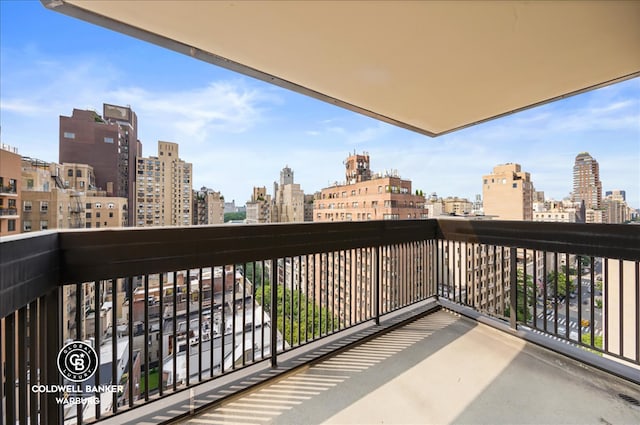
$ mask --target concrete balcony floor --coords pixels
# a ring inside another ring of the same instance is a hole
[[[277,379],[226,401],[180,423],[187,424],[448,424],[456,423],[483,424],[640,424],[640,406],[623,399],[624,395],[640,401],[640,387],[475,321],[441,310]]]

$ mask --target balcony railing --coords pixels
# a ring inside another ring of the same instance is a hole
[[[558,340],[584,349],[582,359],[627,378],[626,370],[640,365],[640,226],[451,220],[421,220],[219,227],[66,231],[4,238],[0,244],[0,316],[2,320],[0,340],[4,374],[0,388],[0,415],[5,423],[81,423],[107,418],[262,362],[277,366],[279,355],[369,321],[378,322],[382,316],[431,298],[467,314],[488,318],[537,343],[553,345]],[[66,385],[57,368],[58,351],[69,341],[85,341],[96,350],[98,371],[65,399],[61,392],[44,393],[44,385]],[[85,389],[84,384],[106,387]]]
[[[0,216],[17,216],[18,214],[17,209],[15,208],[3,208],[1,209],[0,210]]]
[[[17,189],[15,185],[11,185],[5,186],[0,185],[0,195],[17,195]]]

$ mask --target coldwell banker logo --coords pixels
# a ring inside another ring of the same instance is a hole
[[[76,383],[77,384],[53,385],[31,385],[31,391],[35,393],[45,393],[54,394],[63,393],[62,397],[55,397],[57,403],[65,406],[82,404],[83,405],[95,405],[100,404],[100,394],[111,393],[121,393],[125,390],[123,385],[86,385],[83,387],[77,383],[82,382],[92,377],[98,369],[98,360],[96,352],[91,346],[84,342],[80,341],[74,341],[64,346],[58,354],[57,360],[57,364],[60,374],[68,381]],[[93,394],[93,396],[86,397],[89,394]]]
[[[98,365],[97,355],[94,349],[86,343],[79,341],[74,341],[64,346],[60,351],[57,358],[57,362],[58,368],[63,377],[72,382],[82,382],[93,376],[97,369]]]

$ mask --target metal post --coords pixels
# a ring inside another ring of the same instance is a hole
[[[380,300],[381,283],[380,274],[381,276],[380,263],[380,259],[382,247],[378,245],[377,251],[375,257],[375,314],[375,324],[380,326],[380,306],[381,298]]]
[[[277,291],[277,259],[271,259],[271,280],[270,284],[271,294],[270,293],[271,301],[271,307],[270,311],[271,317],[271,367],[276,369],[277,365]]]
[[[510,249],[510,327],[515,330],[517,329],[517,257],[516,248],[512,247]]]
[[[59,287],[43,297],[45,304],[45,312],[42,316],[50,319],[46,321],[45,336],[47,354],[44,358],[42,383],[49,385],[60,385],[60,375],[57,366],[57,354],[61,345],[61,332],[63,324],[60,321],[60,313],[59,294],[63,287]],[[47,420],[47,424],[59,424],[63,422],[61,415],[62,411],[56,401],[57,393],[48,393],[45,400],[45,405],[41,410],[41,417],[46,416]]]

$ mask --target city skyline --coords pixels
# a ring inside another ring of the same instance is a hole
[[[181,157],[193,164],[193,189],[205,186],[221,192],[225,199],[242,206],[250,197],[253,186],[271,186],[285,165],[293,169],[304,193],[312,193],[343,179],[343,162],[350,152],[369,152],[373,172],[397,169],[402,178],[412,180],[414,189],[443,196],[462,196],[471,200],[482,191],[482,177],[496,165],[511,162],[520,164],[530,176],[536,190],[544,191],[546,196],[560,200],[572,191],[572,169],[576,155],[586,150],[599,162],[603,191],[625,189],[630,207],[640,206],[640,78],[633,79],[432,139],[324,103],[47,10],[38,2],[1,1],[1,142],[17,147],[21,155],[57,162],[59,115],[71,115],[73,108],[102,110],[102,103],[130,105],[139,117],[139,137],[143,144],[143,157],[152,154],[159,139],[181,144]]]

